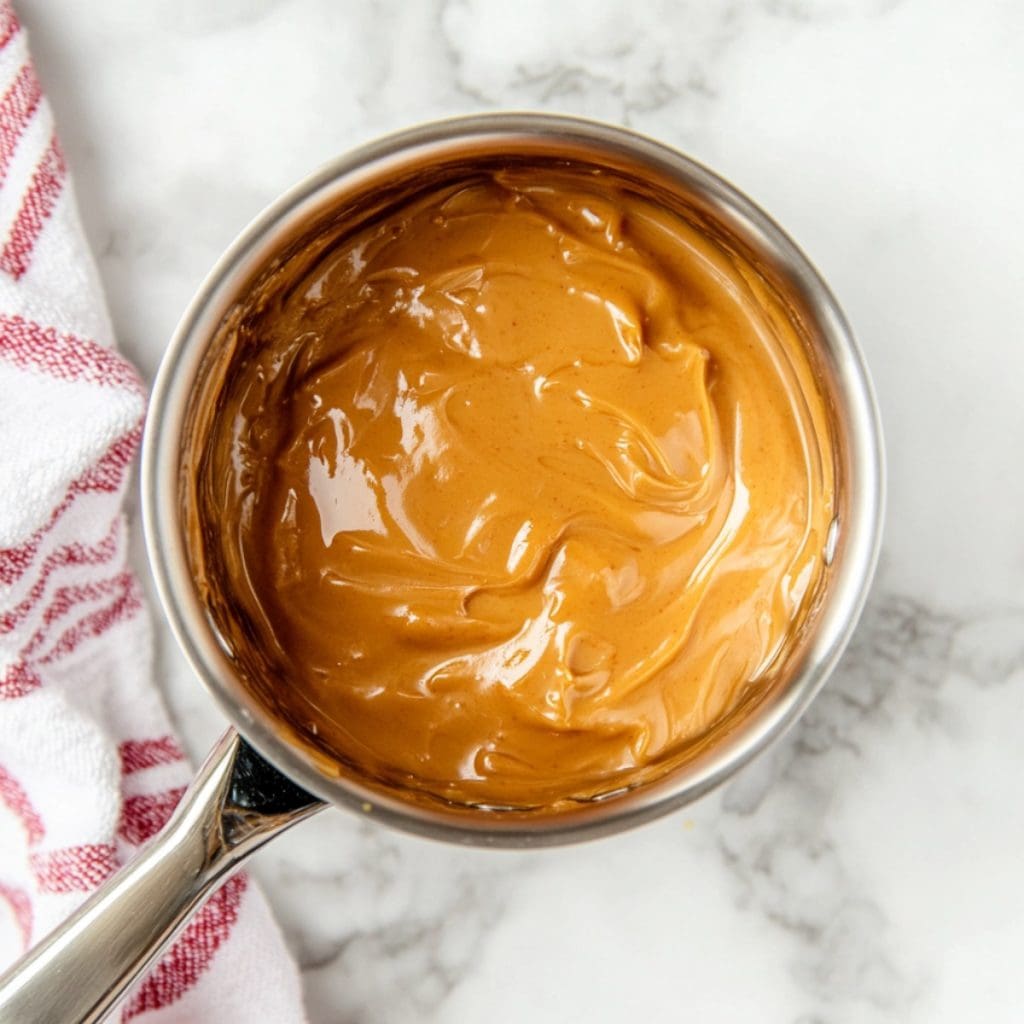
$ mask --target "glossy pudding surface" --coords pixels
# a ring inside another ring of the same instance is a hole
[[[801,329],[753,265],[696,222],[622,179],[582,167],[546,165],[465,173],[410,194],[351,229],[333,227],[297,250],[250,291],[225,329],[225,353],[196,450],[190,558],[216,625],[252,688],[302,745],[375,784],[464,806],[551,810],[651,780],[724,732],[783,679],[827,577],[825,552],[835,504],[833,445],[827,408]]]

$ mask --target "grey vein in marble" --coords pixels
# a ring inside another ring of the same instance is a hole
[[[895,724],[911,722],[922,735],[942,741],[957,738],[957,708],[972,698],[971,689],[1024,683],[1024,610],[1003,609],[956,615],[935,610],[911,598],[882,591],[873,597],[849,648],[833,676],[786,742],[740,775],[722,795],[719,841],[723,859],[739,885],[742,905],[769,918],[802,946],[792,968],[797,985],[817,1002],[852,1015],[861,1004],[900,1015],[909,1009],[926,980],[912,961],[893,946],[884,907],[877,902],[830,828],[832,812],[844,789],[858,785],[858,767],[874,745],[892,737]],[[942,801],[935,793],[937,813]]]

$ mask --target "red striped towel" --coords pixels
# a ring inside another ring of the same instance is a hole
[[[138,582],[128,567],[122,499],[140,433],[146,393],[132,366],[116,353],[97,275],[83,238],[53,121],[30,60],[24,33],[7,1],[0,0],[0,400],[0,967],[50,930],[162,826],[191,775],[152,683],[150,630]],[[303,1018],[298,978],[264,902],[241,874],[214,896],[123,1007],[121,1019],[157,1022],[300,1022]]]

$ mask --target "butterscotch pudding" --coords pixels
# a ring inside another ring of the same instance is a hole
[[[466,167],[372,212],[327,221],[256,282],[225,325],[189,460],[190,558],[210,615],[249,687],[300,742],[349,773],[417,798],[488,807],[550,811],[654,779],[729,729],[778,684],[798,646],[828,574],[825,552],[835,501],[833,441],[827,406],[800,326],[752,263],[702,225],[617,174],[541,159],[505,170]]]

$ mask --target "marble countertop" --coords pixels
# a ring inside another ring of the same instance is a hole
[[[1024,456],[1024,194],[1019,181],[1024,159],[1024,6],[987,0],[743,0],[721,5],[589,0],[588,4],[290,0],[97,0],[92,4],[22,0],[19,8],[56,115],[122,347],[151,378],[177,318],[214,259],[262,206],[320,162],[368,138],[428,117],[506,107],[571,111],[637,127],[709,163],[773,213],[819,265],[850,315],[875,377],[888,440],[890,497],[885,547],[876,587],[850,652],[801,725],[769,755],[702,802],[626,836],[539,854],[470,851],[405,836],[329,811],[266,848],[253,863],[303,970],[311,1022],[591,1022],[680,1019],[818,1024],[1021,1020],[1020,956],[1024,951],[1024,802],[1019,795],[1024,774]],[[198,756],[223,723],[159,623],[159,673],[178,724]]]

